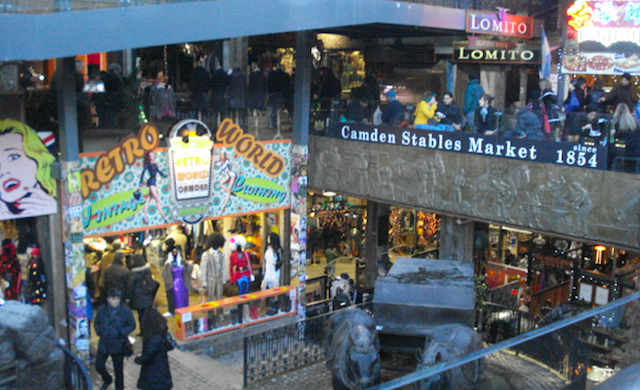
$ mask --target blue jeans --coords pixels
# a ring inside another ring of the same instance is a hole
[[[467,121],[468,124],[472,131],[473,133],[475,130],[474,118],[475,116],[475,110],[468,112],[465,114]]]
[[[238,289],[240,295],[247,294],[249,293],[249,288],[250,280],[246,276],[242,276],[241,278],[237,280]]]

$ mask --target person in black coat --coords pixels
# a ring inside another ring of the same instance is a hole
[[[143,255],[135,254],[133,257],[133,266],[129,280],[129,284],[127,289],[130,307],[138,312],[138,320],[141,325],[145,315],[153,306],[154,299],[160,284],[153,279],[149,265],[145,261]]]
[[[108,372],[106,368],[106,360],[111,357],[114,368],[116,390],[124,390],[123,367],[123,360],[125,356],[125,352],[128,334],[132,332],[136,326],[131,310],[125,306],[121,304],[121,291],[111,289],[107,293],[107,304],[100,307],[95,317],[94,324],[94,329],[99,338],[98,350],[95,363],[96,370],[101,375],[103,382],[102,390],[106,390],[114,380]]]
[[[476,133],[490,135],[494,134],[498,127],[498,119],[496,115],[496,110],[492,107],[493,97],[488,94],[483,94],[479,100],[479,105],[476,109],[474,119],[474,124]]]
[[[130,272],[124,265],[123,261],[124,257],[124,253],[119,251],[114,256],[113,262],[104,272],[104,282],[106,291],[113,290],[118,290],[122,296],[127,297],[127,289],[129,282]]]
[[[248,89],[248,109],[266,110],[267,86],[267,80],[265,76],[261,71],[255,61],[252,65],[252,71],[249,76]]]
[[[440,113],[445,116],[440,119],[440,124],[448,125],[453,127],[455,131],[462,131],[462,126],[463,122],[462,115],[462,111],[458,105],[454,101],[453,93],[448,91],[443,94],[443,99],[438,104],[436,113]]]
[[[170,390],[173,386],[172,380],[167,352],[174,348],[167,342],[167,332],[168,330],[165,318],[156,310],[152,308],[145,316],[141,325],[144,333],[142,354],[134,359],[134,362],[141,365],[141,369],[137,387],[143,390]]]

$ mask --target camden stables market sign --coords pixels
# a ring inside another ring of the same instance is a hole
[[[469,37],[469,42],[454,42],[453,49],[453,62],[460,62],[510,64],[540,64],[540,46],[517,44],[513,42],[507,42],[479,39],[476,37]]]
[[[532,38],[533,32],[533,18],[507,14],[505,8],[500,8],[499,13],[473,10],[466,10],[466,32],[482,34],[510,36],[522,38]]]
[[[521,161],[529,161],[603,170],[606,165],[605,148],[598,146],[587,146],[575,144],[539,141],[532,141],[524,139],[477,135],[465,133],[447,132],[385,126],[376,126],[361,124],[340,124],[329,132],[329,137],[347,140],[427,149],[504,158]]]

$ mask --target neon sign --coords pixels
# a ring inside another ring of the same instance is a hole
[[[593,20],[595,13],[593,9],[588,5],[586,1],[581,0],[574,3],[567,11],[567,15],[573,18],[567,23],[572,27],[577,30],[587,27],[593,27],[594,25]]]
[[[640,22],[640,3],[628,3],[625,10],[625,21],[628,21],[632,20],[637,26]]]
[[[567,9],[567,14],[570,18],[568,24],[572,27],[577,30],[596,27],[611,27],[615,28],[630,27],[637,27],[640,23],[640,1],[629,2],[617,1],[594,1],[578,0]]]

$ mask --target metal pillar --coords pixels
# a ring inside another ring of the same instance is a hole
[[[79,144],[77,124],[76,98],[74,69],[75,65],[75,59],[70,57],[56,60],[56,89],[58,117],[58,140],[60,147],[60,163],[62,167],[68,162],[79,160]],[[59,212],[48,217],[48,227],[47,244],[51,261],[50,283],[51,289],[50,293],[53,303],[54,326],[58,336],[68,340],[67,305],[66,268],[63,240],[63,216],[66,210],[62,197],[63,189],[58,187]]]
[[[378,274],[378,258],[388,251],[388,241],[389,219],[390,210],[389,205],[367,200],[367,224],[365,230],[365,236],[366,240],[365,245],[365,256],[364,285],[365,289],[374,288],[376,279]]]
[[[446,216],[441,216],[440,233],[439,258],[448,260],[473,261],[474,231],[475,224],[471,221],[464,221],[457,218]]]
[[[311,46],[313,33],[309,31],[302,31],[297,33],[295,58],[296,60],[296,66],[294,96],[293,137],[293,141],[294,145],[301,145],[308,146],[309,134],[310,108],[312,73],[313,68],[311,50]]]

